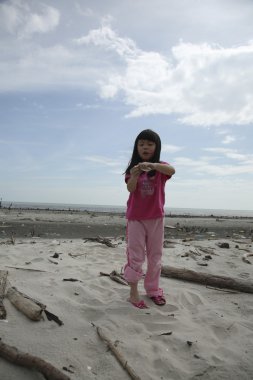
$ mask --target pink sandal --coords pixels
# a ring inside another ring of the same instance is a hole
[[[127,300],[134,306],[137,308],[141,309],[145,309],[148,308],[148,307],[144,301],[145,300],[141,300],[137,302],[133,302],[129,300],[131,299]]]
[[[166,304],[166,300],[163,295],[159,295],[161,296],[154,296],[150,297],[151,299],[156,305],[161,306],[165,305]]]

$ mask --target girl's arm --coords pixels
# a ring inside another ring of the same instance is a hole
[[[139,165],[135,165],[130,171],[130,175],[131,175],[127,182],[127,188],[130,193],[135,191],[137,186],[138,178],[141,172]]]
[[[144,162],[140,164],[139,165],[142,170],[156,170],[159,172],[163,173],[163,174],[171,176],[175,174],[175,168],[172,166],[168,164],[164,163],[156,163]]]
[[[175,169],[172,165],[159,163],[155,163],[154,166],[155,166],[154,169],[166,175],[167,175],[171,176],[175,174]]]

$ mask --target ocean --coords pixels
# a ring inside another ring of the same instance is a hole
[[[101,205],[73,204],[51,203],[20,202],[10,201],[2,201],[1,206],[6,208],[33,209],[65,210],[82,211],[106,212],[121,213],[125,213],[125,206]],[[237,210],[215,209],[208,209],[186,208],[169,208],[165,207],[165,211],[166,215],[191,216],[214,216],[219,217],[223,216],[228,217],[253,217],[253,210]]]

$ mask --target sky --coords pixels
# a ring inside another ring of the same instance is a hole
[[[166,184],[166,207],[247,210],[253,210],[253,128],[253,0],[73,0],[34,1],[30,0],[0,0],[0,197],[3,201],[111,205],[125,205],[128,197],[123,174],[131,157],[135,137],[144,129],[151,128],[160,135],[162,143],[161,159],[173,165],[177,172]]]

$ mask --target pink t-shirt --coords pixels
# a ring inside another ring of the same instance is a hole
[[[165,185],[166,181],[171,177],[157,171],[154,177],[148,177],[147,172],[143,172],[138,178],[137,186],[134,192],[130,193],[129,198],[127,202],[127,207],[126,218],[129,220],[142,220],[159,218],[164,216],[165,192]],[[126,184],[130,177],[129,173],[125,177]]]

